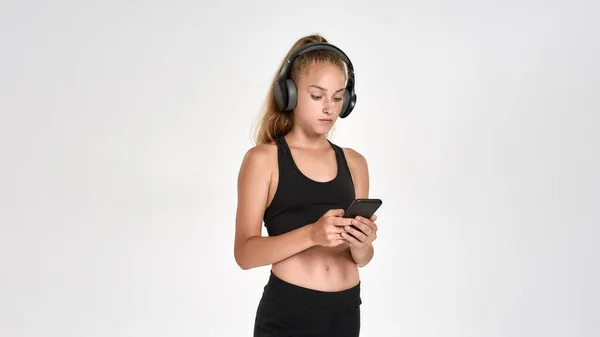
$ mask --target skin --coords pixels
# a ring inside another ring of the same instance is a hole
[[[373,242],[376,238],[377,228],[375,215],[370,219],[361,218],[349,219],[342,218],[343,210],[330,210],[317,221],[282,235],[271,237],[261,237],[262,221],[265,210],[272,201],[278,184],[278,164],[276,143],[257,145],[246,152],[241,165],[238,178],[238,199],[234,251],[236,261],[243,270],[272,264],[273,273],[287,282],[312,289],[324,291],[340,291],[357,285],[360,281],[358,269],[371,261],[374,253]],[[334,151],[326,139],[326,134],[337,120],[342,107],[345,76],[341,69],[331,64],[314,64],[295,80],[298,88],[298,102],[294,114],[294,127],[285,137],[297,166],[310,179],[322,182],[332,180],[337,175],[337,163]],[[368,198],[369,188],[369,176],[367,162],[361,154],[350,148],[343,148],[354,183],[356,198]],[[350,227],[351,223],[361,229],[363,234]],[[330,118],[331,122],[319,121]]]

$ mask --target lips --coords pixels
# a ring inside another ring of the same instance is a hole
[[[319,119],[319,121],[330,122],[333,120],[331,119]]]

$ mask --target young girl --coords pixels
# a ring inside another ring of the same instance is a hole
[[[272,264],[269,278],[256,312],[254,336],[358,336],[360,329],[360,281],[358,268],[369,263],[374,254],[372,242],[376,239],[376,218],[343,218],[344,210],[357,198],[368,198],[369,182],[367,163],[363,156],[350,148],[342,148],[328,140],[328,134],[337,119],[348,117],[355,103],[353,66],[346,55],[320,35],[311,35],[299,39],[292,47],[281,64],[266,99],[264,113],[256,139],[256,146],[246,152],[238,176],[238,198],[234,252],[236,261],[243,270]],[[261,228],[263,220],[268,233],[267,237],[261,236]]]

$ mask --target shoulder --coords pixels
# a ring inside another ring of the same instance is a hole
[[[348,163],[348,165],[352,166],[358,169],[367,169],[368,164],[366,158],[360,153],[352,148],[346,147],[342,147],[345,156]]]
[[[269,174],[274,160],[276,160],[277,148],[276,143],[266,143],[257,145],[247,150],[243,157],[242,162],[241,168],[240,170],[242,174],[249,171],[257,174],[264,173]]]
[[[352,177],[355,189],[355,194],[357,198],[367,198],[369,194],[369,173],[367,161],[363,155],[357,151],[351,148],[342,148],[344,152],[350,173]]]
[[[273,155],[277,150],[275,143],[263,143],[250,148],[246,152],[244,156],[244,161],[261,162],[259,161],[267,159]]]

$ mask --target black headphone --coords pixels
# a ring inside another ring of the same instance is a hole
[[[344,93],[343,104],[339,117],[344,118],[348,116],[352,111],[356,103],[356,95],[354,87],[355,80],[353,66],[350,60],[342,50],[332,44],[323,42],[314,42],[298,48],[292,52],[284,64],[281,71],[274,84],[274,94],[277,106],[280,111],[292,111],[295,107],[297,103],[297,88],[293,80],[289,78],[289,74],[293,60],[300,55],[317,49],[324,50],[330,50],[340,56],[347,66],[349,75]]]

